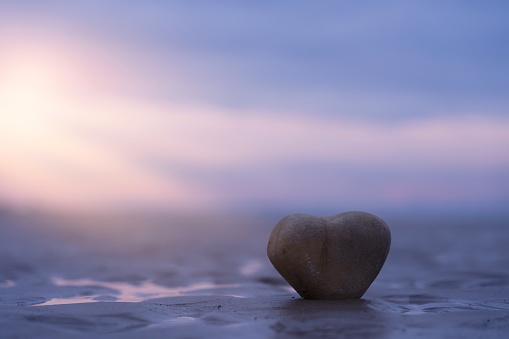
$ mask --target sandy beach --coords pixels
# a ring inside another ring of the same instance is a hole
[[[314,337],[479,337],[504,338],[509,329],[509,256],[507,218],[387,217],[393,236],[392,248],[384,268],[362,299],[346,301],[318,301],[302,300],[277,273],[266,257],[266,241],[278,217],[269,216],[262,218],[231,216],[88,217],[66,216],[18,216],[5,214],[0,218],[0,328],[2,338],[116,338],[199,338],[261,338]]]

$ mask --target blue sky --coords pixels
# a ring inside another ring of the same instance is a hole
[[[127,113],[139,130],[85,121],[89,113],[79,113],[68,121],[79,121],[83,124],[64,123],[66,117],[55,118],[71,137],[107,150],[135,175],[171,182],[169,191],[188,190],[203,198],[194,200],[191,193],[185,206],[205,206],[220,200],[222,206],[328,209],[337,205],[352,208],[387,206],[398,208],[421,203],[439,207],[443,204],[503,208],[508,201],[509,154],[505,149],[509,101],[509,5],[501,1],[388,1],[384,2],[288,1],[191,1],[0,1],[0,48],[19,59],[16,49],[41,51],[69,63],[70,73],[77,72],[68,87],[82,108],[87,105],[120,119]],[[150,189],[140,201],[132,191],[119,196],[111,195],[102,205],[115,206],[170,206],[178,203],[178,194],[160,192],[151,200]],[[77,160],[42,154],[48,176],[54,168],[70,182],[78,180],[66,167],[91,178],[106,177],[98,168],[94,175]],[[143,118],[149,110],[156,116],[186,117],[177,130],[162,128],[157,144],[152,129],[170,123],[163,118]],[[43,191],[33,192],[20,186],[24,203],[35,201],[44,205]],[[168,133],[183,131],[180,150],[166,145],[180,142]],[[338,133],[357,135],[336,138],[333,131],[319,132],[327,126],[337,126]],[[14,184],[3,199],[20,201]],[[3,181],[9,183],[14,169],[5,169]],[[0,57],[5,73],[14,67]],[[91,185],[103,186],[102,181],[90,179]],[[80,187],[75,183],[62,183],[62,187]],[[145,145],[136,153],[131,145]],[[181,149],[195,156],[180,156]],[[20,169],[30,162],[18,160]]]

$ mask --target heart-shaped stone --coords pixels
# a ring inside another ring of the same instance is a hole
[[[268,256],[274,267],[293,288],[305,299],[360,299],[380,272],[389,252],[391,240],[391,234],[388,226],[381,218],[365,212],[353,211],[327,217],[319,217],[303,214],[295,214],[287,216],[278,222],[270,236],[267,249]]]

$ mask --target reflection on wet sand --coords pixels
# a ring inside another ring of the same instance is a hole
[[[56,286],[69,287],[101,287],[113,290],[107,294],[102,293],[100,294],[82,295],[66,298],[55,298],[40,304],[33,306],[43,306],[69,304],[86,303],[104,301],[131,302],[138,302],[151,299],[166,297],[172,297],[184,295],[220,295],[238,297],[243,297],[221,292],[221,289],[233,288],[238,287],[238,284],[216,284],[208,282],[195,283],[188,286],[172,287],[168,287],[155,284],[150,281],[144,281],[138,284],[133,284],[126,282],[116,282],[98,281],[90,279],[78,279],[70,280],[54,277],[51,279]]]
[[[4,280],[4,281],[0,283],[0,288],[4,288],[11,287],[15,286],[15,283],[11,280]]]
[[[239,271],[242,275],[247,276],[251,276],[255,274],[260,271],[263,267],[264,263],[262,260],[258,259],[254,259],[250,260],[244,265],[239,268]]]

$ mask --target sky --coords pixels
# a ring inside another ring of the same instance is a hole
[[[312,213],[391,209],[471,210],[505,212],[509,202],[509,6],[505,1],[242,1],[0,1],[0,202],[9,207],[24,208],[114,210],[286,211]]]

